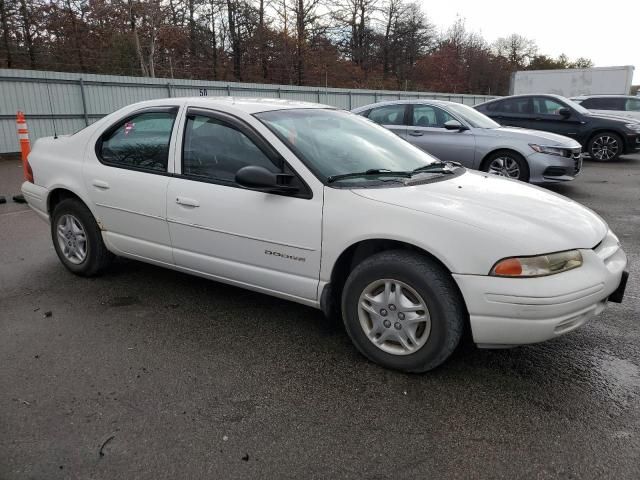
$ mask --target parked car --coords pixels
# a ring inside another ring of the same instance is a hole
[[[571,98],[571,100],[581,105],[585,108],[595,113],[599,113],[631,118],[640,121],[640,97],[617,95],[584,95]]]
[[[468,170],[458,164],[441,162],[383,128],[357,115],[321,105],[265,99],[174,98],[137,103],[107,116],[73,135],[39,139],[28,158],[28,177],[21,189],[30,206],[50,224],[53,245],[62,264],[75,275],[90,276],[102,272],[115,254],[287,299],[340,316],[353,343],[366,357],[387,367],[414,372],[430,370],[443,362],[456,347],[465,328],[470,328],[474,341],[482,347],[502,347],[548,340],[573,330],[604,309],[608,301],[620,302],[625,288],[627,259],[616,236],[598,215],[572,200],[520,182]]]
[[[617,159],[621,154],[637,152],[640,148],[640,123],[627,119],[595,114],[578,104],[562,96],[546,94],[542,95],[520,95],[492,100],[475,106],[476,109],[503,125],[541,130],[555,133],[576,139],[595,161],[611,161]]]
[[[572,181],[580,172],[582,167],[582,146],[573,139],[550,133],[530,130],[506,128],[468,106],[453,102],[430,100],[403,100],[379,103],[358,108],[353,111],[387,128],[406,140],[443,161],[456,161],[467,167],[532,183]]]

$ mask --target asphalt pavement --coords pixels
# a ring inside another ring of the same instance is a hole
[[[608,165],[586,161],[583,174],[575,182],[551,188],[596,210],[618,234],[629,257],[632,271],[623,304],[611,304],[602,315],[573,333],[550,342],[508,350],[479,350],[469,345],[459,349],[445,365],[428,374],[410,375],[382,369],[359,356],[340,325],[327,320],[315,309],[129,260],[119,260],[104,277],[83,279],[66,271],[54,253],[47,225],[24,206],[12,202],[10,196],[18,192],[22,174],[18,161],[0,161],[0,195],[9,195],[9,203],[0,206],[0,479],[60,479],[409,478],[519,478],[640,479],[640,274],[634,271],[640,260],[640,154]]]

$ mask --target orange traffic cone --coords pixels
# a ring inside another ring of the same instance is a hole
[[[30,144],[27,126],[24,113],[18,110],[16,122],[21,151],[21,156],[23,168],[24,179],[30,182],[33,182],[33,174],[30,166],[28,162],[28,156],[30,152]]]

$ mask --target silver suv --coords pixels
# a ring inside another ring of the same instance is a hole
[[[631,118],[640,121],[640,97],[627,96],[623,95],[581,95],[570,99],[578,103],[585,108],[596,113],[602,113]]]
[[[571,181],[580,173],[582,166],[581,145],[575,140],[559,135],[542,131],[503,127],[483,114],[466,105],[452,102],[429,100],[404,100],[379,103],[357,108],[353,111],[383,126],[422,149],[444,161],[456,161],[467,167],[532,183]]]

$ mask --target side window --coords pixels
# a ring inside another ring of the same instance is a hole
[[[559,110],[566,107],[565,105],[554,100],[550,98],[542,97],[535,97],[533,100],[533,108],[535,113],[546,115],[560,115]]]
[[[504,113],[519,114],[527,114],[531,113],[530,101],[530,97],[525,97],[521,98],[513,98],[505,100],[501,102],[501,107],[499,111]]]
[[[640,98],[636,99],[627,99],[626,104],[626,111],[629,111],[640,112]]]
[[[493,101],[495,102],[488,103],[485,107],[485,109],[489,112],[496,112],[503,111],[503,101]]]
[[[269,158],[250,138],[230,124],[213,117],[189,114],[187,120],[184,136],[182,163],[182,174],[187,176],[228,183],[235,183],[236,172],[243,167],[251,165],[257,165],[262,166],[275,173],[281,171]]]
[[[151,112],[143,113],[130,117],[115,127],[111,129],[102,137],[98,147],[98,155],[101,161],[109,165],[126,168],[133,168],[159,172],[167,172],[168,153],[171,134],[177,110],[167,112]]]
[[[612,97],[593,97],[584,101],[582,104],[585,108],[599,110],[624,110],[624,99]]]
[[[449,114],[440,108],[428,105],[414,105],[411,125],[415,126],[437,128],[444,128],[445,123],[450,120],[456,120]]]
[[[398,105],[389,105],[375,108],[369,113],[368,118],[373,121],[381,125],[404,125],[405,108],[407,108],[403,103]]]

